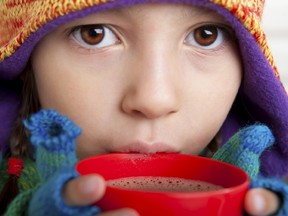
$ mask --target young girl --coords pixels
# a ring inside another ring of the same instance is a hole
[[[287,186],[282,182],[269,177],[285,177],[288,173],[288,135],[288,102],[286,93],[281,83],[260,24],[264,0],[235,1],[203,0],[162,1],[130,0],[101,1],[87,0],[24,1],[2,0],[0,4],[1,21],[0,26],[0,116],[1,170],[0,184],[2,213],[9,215],[45,215],[49,214],[56,215],[138,215],[136,211],[128,208],[103,213],[92,205],[102,197],[105,191],[105,182],[100,175],[78,176],[73,167],[76,161],[94,155],[116,152],[129,152],[150,153],[169,152],[209,156],[214,154],[214,158],[237,164],[234,160],[239,152],[259,156],[262,152],[257,147],[259,143],[269,147],[261,156],[260,172],[249,173],[251,162],[245,157],[241,165],[255,180],[245,198],[245,210],[250,215],[287,215]],[[49,133],[54,135],[65,130],[71,139],[70,144],[48,142],[41,127],[51,123],[51,119],[63,123],[63,128],[54,128]],[[49,158],[67,152],[65,164],[55,161],[49,165],[41,155],[40,151],[49,151]],[[49,109],[53,109],[66,116],[82,129],[75,150],[73,141],[80,133],[79,128]],[[48,170],[52,166],[65,168]],[[35,131],[41,135],[34,136]]]

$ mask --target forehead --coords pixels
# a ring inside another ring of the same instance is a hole
[[[103,11],[99,13],[92,14],[82,18],[69,22],[68,24],[76,25],[79,23],[88,22],[93,20],[97,21],[97,19],[101,21],[102,19],[111,20],[121,18],[128,22],[132,23],[136,20],[141,20],[143,21],[151,19],[155,19],[156,24],[159,20],[156,18],[168,20],[173,20],[172,19],[176,22],[180,22],[183,20],[194,20],[203,18],[212,20],[216,22],[220,22],[224,23],[228,25],[226,21],[218,14],[216,12],[202,7],[185,4],[173,3],[145,3],[143,4],[139,4],[128,7],[122,7]]]
[[[169,8],[173,10],[175,12],[170,14],[170,15],[174,15],[179,16],[184,18],[186,17],[190,17],[198,16],[206,14],[211,14],[215,13],[211,10],[201,7],[198,6],[194,6],[190,4],[169,3],[143,3],[145,4],[140,4],[128,7],[122,8],[118,8],[110,11],[113,11],[120,14],[125,14],[129,16],[144,16],[151,11],[151,12],[159,10],[159,8],[169,9]]]

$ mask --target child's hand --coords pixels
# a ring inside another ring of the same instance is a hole
[[[244,128],[239,131],[228,140],[213,156],[214,159],[230,163],[243,169],[250,176],[251,182],[250,189],[246,195],[245,202],[245,210],[249,215],[258,216],[262,216],[274,214],[274,216],[277,211],[277,215],[288,215],[288,185],[280,179],[267,178],[259,176],[260,164],[260,157],[263,151],[270,147],[274,144],[275,140],[271,130],[266,125],[256,124]]]
[[[78,178],[74,179],[67,183],[63,190],[63,197],[66,203],[71,206],[82,206],[89,205],[99,200],[104,195],[105,191],[105,181],[101,176],[97,175],[88,175],[86,176],[82,176]],[[276,212],[280,205],[280,201],[278,196],[274,193],[266,189],[256,188],[248,191],[245,198],[245,209],[249,215],[257,216],[261,216],[270,215]],[[105,212],[97,216],[138,216],[137,212],[132,209],[126,208],[113,211]]]
[[[271,191],[264,189],[260,188],[256,188],[248,191],[246,195],[244,204],[246,212],[250,215],[256,216],[260,216],[271,215],[274,213],[276,213],[280,206],[280,200],[278,196],[274,193]]]
[[[101,199],[105,192],[105,180],[101,176],[97,175],[87,175],[85,176],[81,176],[68,182],[63,189],[63,192],[62,192],[65,203],[70,206],[76,206],[80,207],[81,206],[90,205]],[[135,210],[126,208],[124,209],[120,209],[114,211],[104,212],[96,216],[137,216],[139,215]]]

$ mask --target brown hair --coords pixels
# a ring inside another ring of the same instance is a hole
[[[14,123],[10,138],[10,157],[13,158],[22,159],[31,155],[31,147],[29,143],[29,138],[28,133],[23,124],[23,119],[28,118],[31,114],[36,112],[40,109],[40,105],[38,97],[37,89],[35,85],[35,81],[30,62],[27,67],[24,71],[20,77],[23,83],[21,97],[21,105],[18,116]],[[18,185],[18,176],[16,175],[10,174],[7,181],[2,190],[0,196],[0,215],[2,215],[6,210],[9,204],[16,196],[19,192]]]

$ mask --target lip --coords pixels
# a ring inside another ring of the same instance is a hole
[[[112,152],[134,153],[141,153],[145,154],[160,153],[179,153],[179,151],[172,146],[166,143],[162,142],[151,142],[139,141],[135,141],[121,147],[120,147],[115,151]]]

